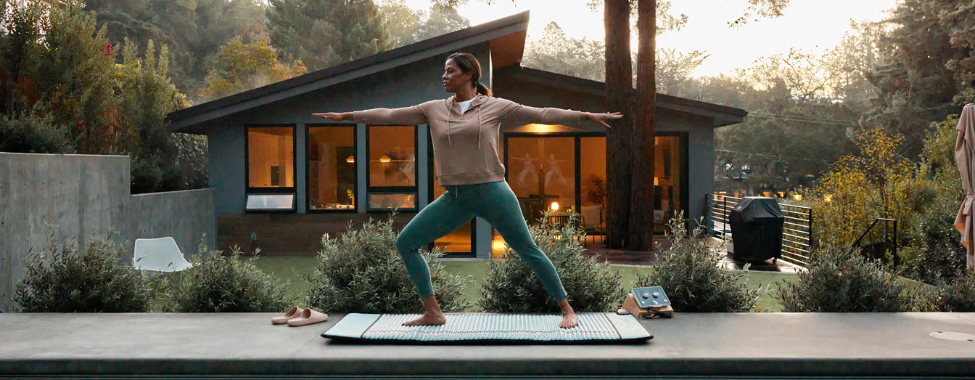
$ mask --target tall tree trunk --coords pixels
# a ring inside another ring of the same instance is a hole
[[[629,239],[629,233],[632,161],[631,143],[633,136],[632,126],[633,114],[630,99],[632,87],[632,67],[630,49],[630,29],[629,25],[630,7],[629,0],[604,0],[604,24],[606,31],[606,110],[610,112],[623,112],[623,117],[607,132],[607,247],[621,249]]]
[[[654,212],[655,140],[654,136],[656,127],[655,115],[656,103],[655,60],[656,10],[656,0],[638,0],[638,53],[637,66],[636,105],[632,152],[633,162],[632,190],[630,202],[629,237],[626,246],[627,250],[648,251],[653,248]]]

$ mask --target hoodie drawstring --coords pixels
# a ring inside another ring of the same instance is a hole
[[[481,145],[480,146],[481,136],[481,131],[483,124],[482,120],[481,119],[481,113],[480,111],[481,107],[479,106],[477,107],[478,125],[478,149],[480,149]]]
[[[447,112],[447,122],[448,134],[447,132],[448,138],[448,142],[450,146],[452,146],[452,142],[450,138],[450,127],[451,101],[448,99],[445,104],[446,104]]]

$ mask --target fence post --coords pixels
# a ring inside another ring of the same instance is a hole
[[[705,194],[705,208],[707,211],[705,222],[705,226],[707,230],[709,236],[713,236],[713,228],[712,211],[713,213],[712,207],[709,207],[710,194]]]
[[[723,197],[722,201],[723,201],[723,214],[722,220],[723,226],[722,235],[722,239],[726,239],[728,223],[727,206],[727,197]]]
[[[808,228],[809,250],[808,254],[811,259],[813,247],[813,238],[812,217],[813,219],[812,213],[812,209],[811,206],[808,210]]]

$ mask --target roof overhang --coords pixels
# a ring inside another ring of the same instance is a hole
[[[457,51],[464,48],[486,42],[490,44],[492,51],[492,64],[495,69],[520,64],[524,50],[530,13],[526,11],[521,13],[391,50],[343,64],[268,85],[173,112],[168,115],[171,130],[175,132],[189,132],[202,123],[236,113],[352,80],[440,55]]]
[[[526,83],[533,83],[558,88],[601,98],[605,97],[605,83],[524,67],[517,66],[507,68],[494,73],[498,77],[503,76]],[[682,112],[705,116],[713,119],[713,128],[734,124],[742,123],[748,112],[742,109],[735,108],[658,93],[656,99],[657,107]]]

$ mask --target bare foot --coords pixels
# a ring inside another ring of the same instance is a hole
[[[444,314],[427,314],[425,313],[419,318],[409,321],[403,323],[404,326],[434,325],[441,325],[445,324],[446,320]]]
[[[572,308],[568,302],[567,297],[558,302],[563,316],[563,319],[560,324],[560,328],[571,328],[577,326],[577,316]]]
[[[571,328],[577,326],[577,315],[573,312],[569,311],[571,312],[563,313],[563,319],[559,326],[562,328]]]

